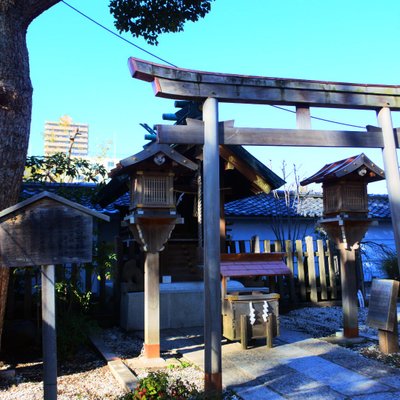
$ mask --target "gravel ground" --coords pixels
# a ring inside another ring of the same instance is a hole
[[[342,325],[342,311],[341,307],[311,307],[294,310],[285,315],[280,316],[281,327],[304,332],[315,338],[333,337]],[[400,369],[400,353],[396,353],[388,355],[381,353],[379,349],[377,334],[377,330],[371,328],[366,325],[366,321],[368,312],[367,308],[359,309],[359,329],[360,335],[366,338],[363,343],[345,346],[351,350],[357,352],[365,357],[374,359],[378,361]]]
[[[69,400],[73,399],[86,400],[115,399],[124,393],[108,369],[106,364],[94,350],[85,347],[77,356],[73,363],[64,362],[60,367],[58,382],[58,399],[63,400]],[[334,335],[342,323],[342,311],[340,307],[315,307],[295,310],[285,315],[280,315],[281,329],[288,328],[305,332],[316,338],[321,338]],[[5,400],[38,400],[43,398],[42,381],[42,364],[40,360],[33,362],[15,364],[16,374],[14,379],[6,381],[0,377],[0,399]],[[130,333],[123,332],[118,328],[103,330],[102,338],[114,353],[129,365],[129,359],[135,357],[142,352],[142,341]],[[352,347],[351,350],[384,363],[400,368],[400,353],[387,356],[379,352],[377,340],[370,339],[363,343]],[[172,379],[180,378],[196,385],[199,390],[203,390],[203,372],[194,366],[188,366],[183,362],[181,366],[171,366],[166,370]],[[359,320],[360,333],[373,337],[377,335],[376,331],[366,326],[365,322],[367,313],[366,309],[360,309]],[[148,371],[142,370],[136,372],[139,378],[144,376]],[[227,394],[226,399],[239,399],[235,396]]]
[[[68,362],[62,363],[58,376],[57,388],[58,388],[58,400],[69,400],[73,399],[86,400],[115,399],[126,393],[119,386],[106,364],[96,352],[86,347],[81,350],[74,363]],[[13,365],[16,371],[16,377],[11,380],[5,380],[0,377],[0,400],[36,400],[43,399],[42,362],[38,361]],[[130,333],[125,332],[118,328],[103,330],[101,337],[112,352],[129,366],[129,360],[142,353],[143,341]],[[204,387],[204,374],[199,368],[182,363],[170,364],[166,370],[172,381],[178,378],[193,384],[201,391]],[[134,370],[139,378],[147,376],[148,370]],[[226,398],[235,399],[235,395]]]
[[[114,399],[118,396],[124,394],[124,391],[120,388],[105,362],[92,349],[84,348],[77,356],[73,363],[67,362],[62,364],[58,373],[58,399],[62,400],[81,399],[79,400],[110,399]],[[0,378],[0,398],[3,400],[38,400],[43,399],[42,364],[41,360],[36,362],[20,363],[14,366],[16,370],[16,375],[14,379],[6,381]]]

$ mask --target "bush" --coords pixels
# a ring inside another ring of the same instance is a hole
[[[194,385],[186,381],[184,381],[179,378],[175,380],[171,381],[165,372],[150,372],[147,376],[139,380],[138,384],[134,391],[123,396],[118,400],[167,400],[200,399],[201,395]]]
[[[59,359],[68,359],[75,355],[80,348],[88,343],[88,336],[91,330],[95,329],[97,326],[95,322],[89,319],[88,313],[90,308],[91,293],[82,291],[77,284],[72,283],[70,280],[63,280],[60,282],[56,282],[55,286],[56,298],[56,307],[57,311],[56,315],[57,343],[57,351]]]
[[[392,279],[398,280],[399,278],[399,273],[398,264],[397,253],[393,251],[388,250],[384,256],[381,263],[382,270],[384,271],[387,277],[387,278]]]
[[[61,360],[68,359],[74,356],[81,346],[88,344],[88,336],[91,330],[96,329],[97,325],[86,316],[82,314],[74,313],[70,313],[72,314],[57,317],[57,350],[58,356]]]

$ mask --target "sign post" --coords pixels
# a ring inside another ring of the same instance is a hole
[[[44,370],[43,375],[44,395],[44,399],[57,399],[57,356],[56,333],[55,302],[55,265],[43,265],[41,268],[42,292],[42,331],[43,365]]]
[[[0,266],[7,268],[16,267],[41,266],[42,290],[42,327],[44,400],[57,400],[57,356],[56,333],[55,294],[55,264],[91,262],[92,258],[93,216],[109,222],[109,217],[94,211],[49,192],[43,192],[0,212]]]

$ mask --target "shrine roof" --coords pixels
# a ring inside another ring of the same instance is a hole
[[[229,164],[232,164],[232,168],[225,169],[224,176],[224,185],[230,188],[230,192],[225,194],[232,200],[263,192],[268,192],[277,188],[283,185],[285,181],[258,160],[240,145],[232,145],[228,146],[220,146],[220,158]],[[105,207],[117,199],[128,191],[129,183],[129,172],[141,162],[157,153],[154,149],[162,150],[167,155],[173,157],[180,157],[181,163],[190,169],[193,173],[197,166],[191,159],[195,160],[194,156],[188,154],[195,148],[201,149],[201,146],[189,146],[189,152],[184,145],[171,146],[152,143],[145,146],[144,150],[123,160],[119,163],[118,167],[110,172],[111,179],[109,183],[100,191],[98,199],[101,206]]]
[[[255,276],[266,276],[287,275],[291,274],[290,270],[283,261],[253,262],[221,262],[220,267],[222,277],[223,276],[232,277]]]
[[[265,276],[288,275],[292,274],[290,270],[283,261],[283,257],[284,253],[243,253],[239,254],[221,254],[221,261],[220,265],[221,275],[225,277],[256,276]]]
[[[242,146],[238,145],[229,145],[231,146],[226,146],[230,151],[234,153],[248,164],[255,172],[260,174],[264,179],[268,181],[272,189],[276,189],[280,187],[285,184],[285,181],[276,174],[270,169],[263,164]]]

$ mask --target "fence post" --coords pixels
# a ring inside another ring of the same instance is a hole
[[[303,253],[303,245],[302,240],[296,240],[296,253],[298,269],[298,276],[300,288],[300,296],[302,300],[302,301],[306,301],[307,293],[306,288],[305,275],[305,271]]]
[[[271,245],[270,240],[264,240],[264,253],[271,253]]]
[[[281,296],[282,301],[284,298],[285,293],[285,289],[284,285],[283,280],[284,279],[282,275],[277,276],[277,278],[278,283],[279,293]],[[275,252],[282,252],[282,246],[280,241],[276,239],[275,244]]]
[[[336,277],[334,261],[332,247],[332,243],[328,240],[326,241],[327,249],[328,268],[329,272],[329,279],[331,291],[331,298],[332,300],[337,299],[337,290]]]
[[[313,302],[318,302],[318,295],[316,277],[316,266],[314,256],[314,250],[313,239],[310,235],[305,238],[306,244],[306,249],[308,258],[307,259],[308,270],[309,282],[311,291],[310,296],[310,300]]]
[[[260,253],[260,240],[258,235],[256,235],[251,238],[251,252],[254,253]]]
[[[297,298],[295,289],[294,276],[294,271],[293,250],[293,245],[291,240],[286,240],[285,242],[286,256],[286,263],[291,272],[291,274],[288,278],[289,284],[290,298],[296,306],[297,302]]]
[[[325,262],[325,254],[323,242],[322,240],[317,240],[317,244],[318,260],[320,277],[321,293],[321,300],[326,300],[328,299],[327,286],[326,271]]]

